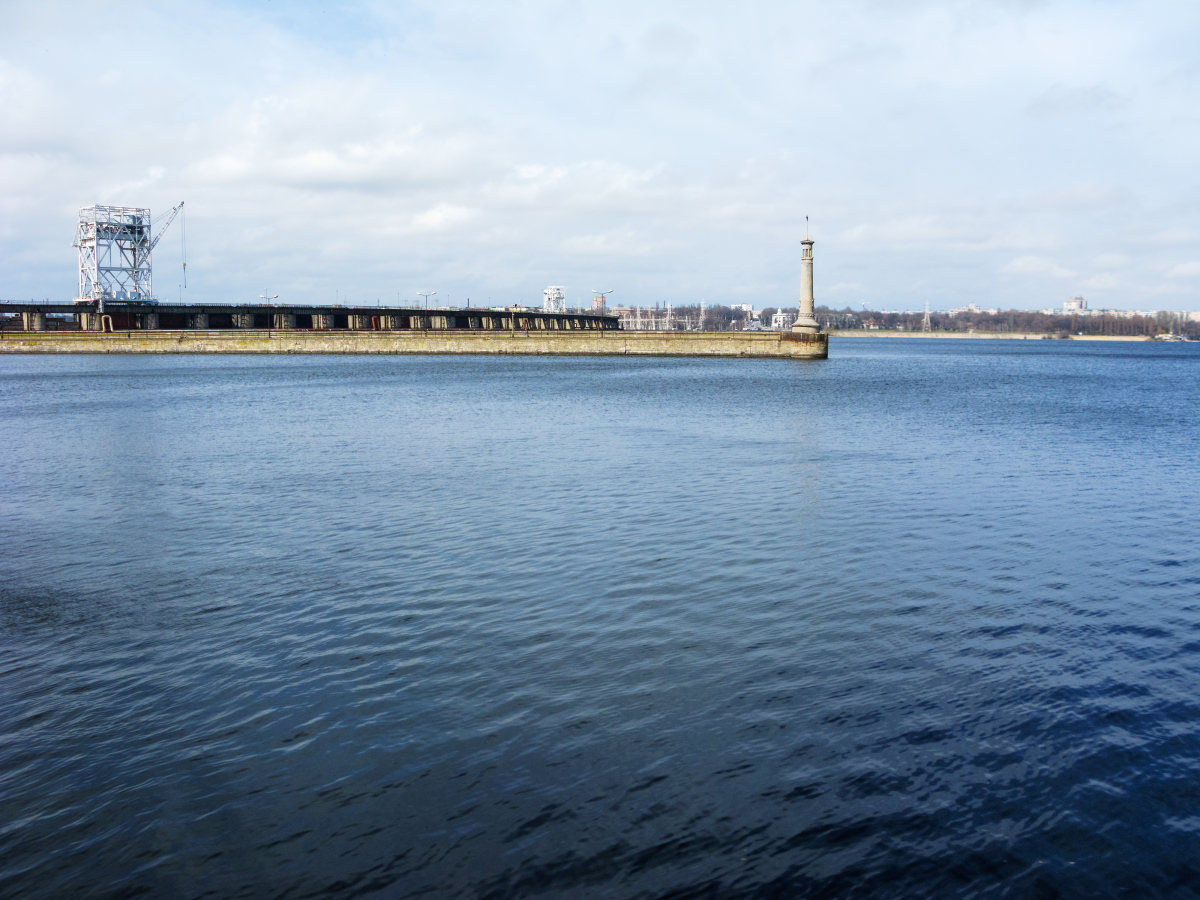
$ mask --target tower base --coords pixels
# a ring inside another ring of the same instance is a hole
[[[815,334],[820,333],[820,325],[814,317],[810,316],[801,316],[791,325],[791,332],[796,333]]]

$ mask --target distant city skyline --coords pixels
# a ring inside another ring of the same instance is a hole
[[[417,301],[419,291],[462,302],[539,304],[546,285],[564,285],[565,304],[591,306],[592,288],[615,289],[609,303],[796,305],[800,286],[800,241],[808,214],[816,244],[816,303],[834,308],[948,309],[964,305],[1041,310],[1083,294],[1096,309],[1200,310],[1200,187],[1194,162],[1200,147],[1200,9],[1177,3],[1004,2],[691,3],[494,5],[459,2],[337,5],[203,2],[112,10],[85,4],[5,4],[0,46],[0,300],[70,299],[77,279],[71,240],[79,207],[100,203],[150,207],[156,216],[187,200],[188,288],[181,291],[181,221],[155,250],[155,294],[187,302],[250,301],[266,290],[292,303]]]

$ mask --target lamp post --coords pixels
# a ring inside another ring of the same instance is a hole
[[[428,293],[417,292],[419,296],[425,297],[425,308],[429,309],[428,308],[429,302],[429,298],[437,293],[436,291]]]

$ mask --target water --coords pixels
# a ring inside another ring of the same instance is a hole
[[[275,357],[0,357],[0,895],[27,897],[474,897],[1193,896],[1200,891],[1200,603],[1197,346],[1047,342],[834,340],[829,361]]]

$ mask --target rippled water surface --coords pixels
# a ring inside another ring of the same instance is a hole
[[[0,895],[13,897],[399,897],[1194,896],[1200,892],[1200,551],[1197,546],[1200,345],[841,339],[827,362],[645,359],[0,356]]]

